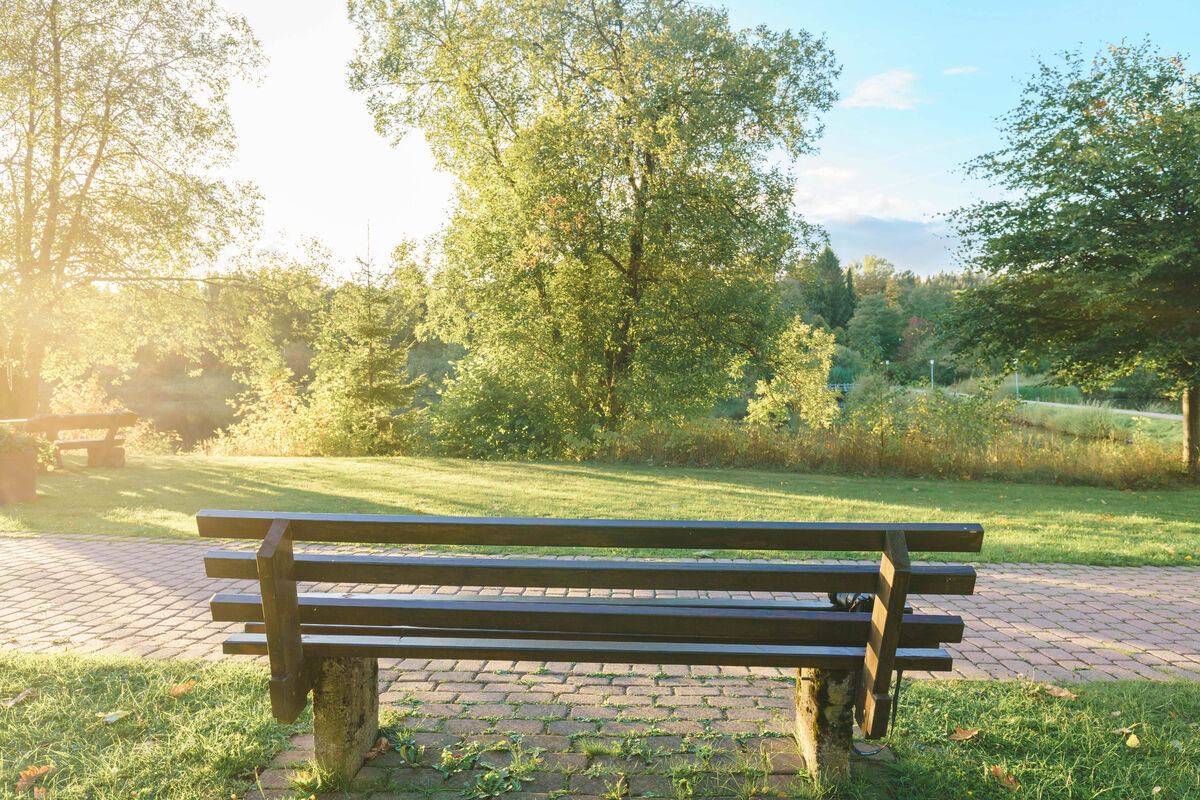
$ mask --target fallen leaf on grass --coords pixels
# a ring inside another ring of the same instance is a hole
[[[1124,727],[1118,729],[1114,729],[1113,733],[1118,733],[1124,735],[1133,734],[1135,728],[1143,725],[1143,723],[1134,723],[1134,724]]]
[[[1042,688],[1045,693],[1050,696],[1067,700],[1075,700],[1079,695],[1068,689],[1051,684],[1045,684]]]
[[[963,728],[956,727],[954,732],[949,735],[948,739],[952,741],[959,742],[965,741],[973,738],[980,733],[980,729],[976,728],[963,729]]]
[[[171,696],[177,697],[189,693],[198,683],[194,680],[190,680],[183,683],[172,686],[170,690]]]
[[[32,688],[26,688],[15,697],[0,701],[0,706],[7,708],[11,708],[22,703],[27,699],[37,695],[37,691]]]
[[[1139,737],[1135,734],[1131,734],[1125,742],[1126,746],[1130,748],[1136,748],[1140,747],[1140,741]]]
[[[116,710],[109,712],[100,712],[96,713],[96,717],[104,724],[112,724],[130,715],[133,712],[126,710]]]
[[[387,737],[382,736],[377,739],[375,744],[365,756],[365,761],[371,761],[380,755],[393,748]]]
[[[16,792],[22,792],[33,786],[42,777],[52,771],[54,765],[47,765],[42,767],[30,767],[20,771],[18,780],[16,784]]]
[[[1015,791],[1020,788],[1020,784],[1011,773],[1006,772],[1002,766],[993,766],[990,771],[992,775],[998,778],[1001,786],[1011,791]]]

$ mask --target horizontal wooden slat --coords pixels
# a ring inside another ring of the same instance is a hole
[[[840,565],[602,560],[572,561],[539,559],[296,554],[293,575],[299,581],[357,584],[368,583],[461,586],[518,586],[527,587],[810,592],[873,592],[878,578],[878,564]],[[912,593],[937,594],[972,594],[975,582],[975,569],[966,565],[928,565],[914,568]],[[254,553],[234,551],[211,551],[204,557],[207,576],[217,578],[256,579]]]
[[[300,626],[302,635],[395,637],[400,636],[440,637],[462,638],[465,634],[464,629],[446,628],[421,628],[406,626],[365,626],[308,624]],[[704,636],[692,636],[688,637],[666,634],[624,634],[604,633],[605,640],[622,641],[655,641],[678,642],[690,641],[740,643],[739,639]],[[550,631],[470,631],[473,638],[556,639],[578,639],[578,634]],[[937,648],[943,643],[936,639],[923,640],[918,637],[909,636],[908,646],[914,648]],[[244,624],[244,633],[265,634],[265,623],[249,622]]]
[[[832,669],[855,669],[861,667],[864,655],[863,646],[828,647],[810,646],[651,642],[629,642],[602,640],[565,640],[398,637],[362,637],[307,635],[302,638],[306,657],[357,657],[563,661],[732,666],[813,667]],[[941,671],[951,670],[952,659],[946,651],[934,648],[906,649],[897,650],[896,664],[899,669]],[[223,644],[224,653],[260,655],[266,652],[265,635],[243,633],[230,636]]]
[[[56,447],[60,450],[87,449],[107,445],[116,446],[120,446],[124,444],[124,437],[117,436],[112,441],[104,438],[78,439],[68,440],[59,440],[55,442]]]
[[[139,418],[139,414],[127,412],[111,412],[38,416],[25,421],[23,427],[27,432],[53,432],[61,430],[85,430],[98,428],[125,427],[135,424]]]
[[[501,598],[476,599],[373,595],[301,594],[298,599],[300,623],[304,624],[388,626],[398,625],[483,630],[555,631],[588,634],[606,633],[713,637],[740,641],[846,643],[866,642],[870,626],[870,614],[786,609],[745,609],[592,604],[581,605],[544,597],[540,602],[514,602]],[[902,635],[908,641],[960,642],[964,625],[958,616],[909,615],[903,618]],[[215,594],[210,604],[214,621],[263,622],[261,600],[257,594]]]
[[[982,544],[982,527],[973,523],[832,523],[747,521],[617,520],[408,516],[203,510],[196,515],[199,532],[202,537],[261,539],[274,519],[287,519],[294,541],[313,541],[391,544],[716,549],[739,549],[785,551],[882,551],[886,530],[904,530],[910,551],[979,552]]]

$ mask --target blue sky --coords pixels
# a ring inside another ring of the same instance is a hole
[[[956,168],[964,161],[999,144],[995,118],[1018,102],[1021,85],[1038,61],[1065,49],[1099,50],[1107,41],[1150,39],[1162,49],[1189,54],[1193,70],[1200,71],[1200,0],[1154,0],[1150,2],[941,2],[731,0],[725,4],[737,27],[802,28],[825,35],[843,68],[838,84],[842,99],[828,115],[819,153],[796,163],[796,210],[827,229],[837,255],[846,263],[872,253],[924,274],[952,267],[942,214],[989,191],[968,181]],[[412,135],[395,149],[375,133],[361,99],[346,88],[345,65],[356,43],[339,0],[222,0],[228,8],[246,15],[270,59],[263,82],[236,86],[231,100],[240,143],[232,174],[255,181],[264,194],[264,232],[269,240],[285,243],[316,235],[345,260],[364,253],[369,220],[374,253],[383,253],[403,237],[426,238],[443,224],[450,188],[447,176],[434,172],[421,136]]]

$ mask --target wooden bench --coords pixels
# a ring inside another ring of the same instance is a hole
[[[259,593],[217,593],[210,602],[214,621],[245,624],[223,644],[224,653],[269,656],[272,711],[281,723],[295,720],[313,693],[316,760],[326,770],[352,775],[377,736],[377,658],[459,659],[778,667],[797,668],[797,727],[805,763],[814,775],[837,780],[848,770],[854,721],[867,739],[886,733],[895,670],[950,670],[952,657],[939,645],[962,641],[961,617],[912,613],[906,602],[911,594],[971,594],[975,583],[975,569],[964,564],[910,565],[910,551],[979,552],[983,531],[975,524],[838,524],[824,523],[530,519],[283,513],[205,510],[196,515],[202,537],[263,540],[256,553],[216,550],[205,555],[209,577],[258,580]],[[734,549],[765,551],[865,551],[883,554],[879,563],[846,564],[478,557],[447,555],[295,553],[293,542],[411,545],[668,548],[687,558],[695,550]],[[876,595],[871,613],[838,611],[827,601],[736,597],[652,598],[485,596],[469,587],[671,590],[729,593],[857,592]],[[467,587],[455,595],[300,593],[298,582]]]
[[[43,415],[31,418],[0,421],[54,442],[57,466],[62,467],[62,450],[88,450],[88,467],[122,467],[125,463],[124,438],[119,435],[120,429],[134,425],[140,416],[135,413],[127,411],[59,415]],[[61,431],[95,430],[106,429],[105,436],[93,438],[59,439]]]

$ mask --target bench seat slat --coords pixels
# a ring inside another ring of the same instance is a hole
[[[460,628],[422,628],[406,626],[362,626],[340,625],[301,624],[302,635],[355,636],[381,636],[462,637],[466,632]],[[656,641],[677,642],[694,641],[737,643],[741,640],[711,636],[683,636],[664,634],[623,634],[605,632],[604,640],[625,641]],[[473,638],[557,639],[579,639],[578,634],[554,631],[485,630],[486,631],[470,631]],[[943,643],[935,638],[924,640],[910,634],[905,638],[909,648],[937,648]],[[244,633],[265,633],[265,623],[244,623]]]
[[[373,544],[552,546],[590,547],[704,549],[736,549],[782,551],[883,551],[886,530],[904,530],[909,551],[979,552],[982,546],[983,528],[971,523],[832,523],[748,521],[615,520],[457,517],[260,512],[221,510],[201,510],[196,517],[201,537],[262,539],[274,519],[288,520],[293,541],[347,542]]]
[[[55,441],[55,446],[60,450],[87,449],[108,445],[115,446],[122,446],[125,441],[124,437],[118,436],[111,440],[102,438],[60,440]]]
[[[401,595],[369,595],[300,594],[297,598],[300,624],[391,626],[401,625],[479,630],[543,630],[590,634],[622,633],[654,635],[666,632],[680,636],[700,636],[775,642],[813,641],[823,643],[865,643],[871,624],[871,614],[830,611],[680,607],[558,603],[555,598],[540,598],[538,602],[511,602],[504,598],[414,598]],[[964,626],[960,617],[933,615],[907,615],[902,622],[905,641],[960,642]],[[261,600],[257,594],[215,594],[210,603],[214,621],[263,622]]]
[[[316,657],[362,657],[409,658],[610,662],[617,663],[790,667],[801,665],[831,669],[855,669],[861,667],[865,651],[863,646],[840,647],[592,640],[485,639],[429,637],[389,637],[304,635],[303,646],[306,654]],[[897,668],[946,671],[952,668],[952,657],[941,648],[903,648],[897,651]],[[262,655],[267,652],[265,635],[244,633],[231,635],[222,645],[226,654]]]
[[[846,565],[600,560],[577,561],[540,559],[367,555],[296,554],[293,576],[299,581],[360,584],[366,583],[463,586],[528,586],[552,588],[583,588],[817,592],[874,592],[879,566],[870,563]],[[974,567],[954,564],[914,566],[912,594],[972,594],[976,578]],[[210,578],[257,579],[253,553],[217,550],[205,554],[206,573]]]

